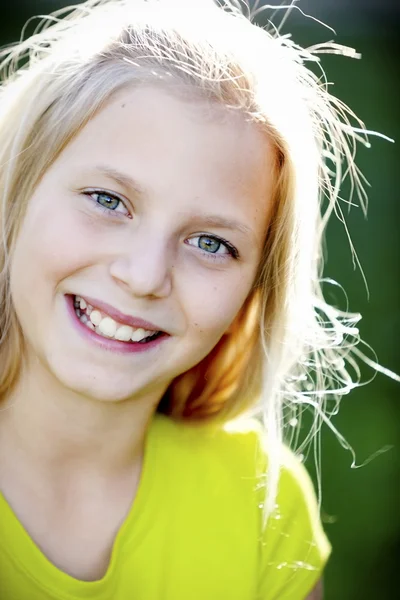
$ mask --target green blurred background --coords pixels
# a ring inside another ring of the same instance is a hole
[[[349,244],[343,226],[335,219],[328,228],[328,258],[325,274],[342,284],[348,296],[350,309],[363,315],[361,326],[362,337],[374,348],[381,364],[400,373],[400,363],[397,342],[400,332],[400,213],[398,183],[400,172],[399,66],[400,0],[299,0],[300,9],[335,29],[336,35],[294,9],[284,25],[282,33],[292,33],[294,41],[307,46],[329,40],[356,48],[362,55],[362,61],[336,56],[324,58],[322,62],[330,82],[334,82],[332,92],[347,103],[371,130],[379,131],[396,140],[396,145],[371,136],[372,149],[367,150],[360,146],[357,157],[358,164],[370,183],[368,219],[364,218],[360,208],[353,208],[347,218],[350,232],[369,286],[369,300],[359,269],[353,270]],[[352,455],[342,448],[333,434],[325,430],[322,437],[322,474],[323,514],[326,530],[335,550],[325,573],[325,600],[381,600],[395,597],[400,551],[399,402],[400,385],[380,374],[373,382],[344,397],[339,414],[333,422],[355,450],[358,464],[362,464],[379,450],[387,449],[362,468],[351,469]],[[70,3],[60,0],[2,0],[0,4],[0,45],[17,40],[24,22],[31,16],[47,13]],[[327,299],[345,308],[343,295],[337,292]],[[273,20],[277,26],[284,12],[278,12]],[[372,370],[365,368],[363,372],[365,378],[372,376]],[[259,23],[265,23],[265,17],[260,14]],[[274,0],[268,4],[278,5],[280,1]],[[311,459],[308,466],[313,471]]]

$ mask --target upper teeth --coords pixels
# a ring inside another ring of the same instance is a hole
[[[138,342],[147,337],[153,335],[156,331],[147,330],[140,328],[134,328],[128,325],[117,322],[109,316],[94,308],[82,298],[76,295],[75,300],[75,308],[79,311],[78,316],[80,316],[80,310],[86,310],[86,314],[89,318],[85,323],[89,328],[94,329],[99,334],[109,338],[113,338],[120,341],[130,341]]]

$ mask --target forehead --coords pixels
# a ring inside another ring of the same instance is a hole
[[[143,86],[118,92],[101,111],[94,116],[64,151],[62,157],[63,165],[89,169],[97,164],[107,165],[137,180],[150,202],[154,199],[173,202],[174,208],[186,212],[191,210],[191,205],[207,210],[211,208],[234,212],[254,227],[259,236],[265,230],[271,207],[271,192],[275,175],[275,151],[266,133],[237,110],[229,109],[217,103],[193,97],[183,99],[159,87]]]

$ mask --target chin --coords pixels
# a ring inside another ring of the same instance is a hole
[[[62,365],[49,365],[53,378],[55,378],[59,387],[86,398],[101,402],[116,402],[128,399],[135,393],[132,385],[132,381],[122,380],[117,376],[111,377],[102,369],[100,373],[92,372],[90,375],[87,371],[83,372],[78,369],[71,369],[67,364]]]

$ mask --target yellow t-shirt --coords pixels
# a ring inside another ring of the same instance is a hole
[[[57,569],[41,552],[18,521],[4,497],[0,495],[0,600],[303,600],[319,578],[330,552],[330,547],[318,520],[316,503],[312,486],[303,466],[287,451],[278,496],[279,511],[269,521],[265,531],[261,532],[260,492],[255,490],[260,481],[255,474],[259,444],[259,428],[255,422],[250,422],[239,431],[205,426],[194,429],[187,425],[177,423],[162,415],[156,415],[147,435],[142,475],[138,491],[130,512],[116,538],[109,567],[104,577],[96,582],[79,581]]]

